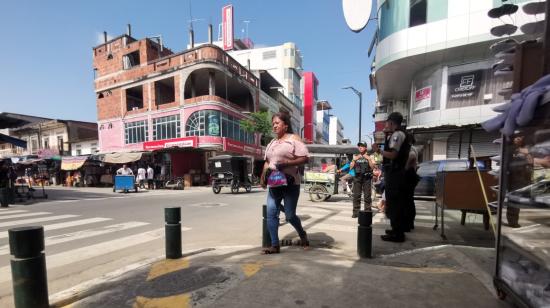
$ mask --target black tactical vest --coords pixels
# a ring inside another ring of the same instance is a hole
[[[372,173],[372,169],[371,169],[368,161],[365,157],[361,156],[359,159],[355,160],[355,164],[354,168],[356,175],[357,176],[361,176],[366,174],[370,174]]]

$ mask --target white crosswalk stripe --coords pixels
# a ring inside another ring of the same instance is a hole
[[[0,217],[9,217],[0,222],[0,255],[4,260],[9,254],[8,233],[7,229],[13,226],[40,224],[44,227],[46,251],[51,251],[55,252],[47,257],[47,265],[48,269],[56,268],[69,265],[87,259],[97,258],[138,245],[164,238],[164,228],[153,228],[149,222],[131,221],[104,224],[114,218],[96,217],[82,218],[78,215],[67,214],[57,215],[46,212],[24,213],[29,211],[5,209]],[[0,269],[0,283],[11,281],[10,266],[3,263]],[[52,250],[55,245],[72,242],[72,246],[66,246],[60,245]],[[190,227],[182,227],[182,231],[190,231]],[[30,216],[25,214],[38,214],[31,218],[26,218]],[[55,230],[63,230],[60,232],[51,233]],[[36,217],[39,213],[43,217]],[[65,228],[69,232],[62,232]]]
[[[48,237],[45,238],[45,244],[47,248],[53,245],[97,236],[110,233],[117,232],[134,228],[147,225],[150,223],[142,222],[128,222],[124,223],[106,226],[95,229],[90,229],[64,234]],[[0,255],[5,255],[9,254],[9,245],[0,246]]]
[[[59,220],[69,218],[77,217],[80,215],[72,215],[66,214],[68,215],[63,215],[51,216],[39,218],[28,219],[13,221],[6,222],[0,223],[0,227],[7,227],[19,225],[30,224],[55,220]]]
[[[83,260],[89,259],[107,254],[133,246],[160,239],[164,236],[164,228],[160,228],[152,231],[137,234],[121,238],[71,250],[48,256],[47,263],[47,268],[48,270]],[[0,267],[0,283],[11,281],[11,271],[10,266]]]
[[[36,212],[32,213],[19,214],[11,215],[6,215],[0,216],[0,220],[4,220],[16,218],[26,217],[35,216],[39,216],[43,215],[52,214],[49,212]]]
[[[10,214],[19,213],[28,212],[25,210],[12,210],[10,211],[4,211],[0,212],[0,216],[3,215]]]
[[[61,229],[73,227],[83,225],[90,224],[107,221],[111,220],[113,219],[109,218],[96,217],[94,218],[83,219],[66,222],[47,225],[43,225],[45,231],[48,231]],[[8,236],[8,232],[6,231],[2,231],[4,232],[0,232],[0,239],[9,237]]]

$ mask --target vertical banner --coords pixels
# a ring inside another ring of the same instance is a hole
[[[223,43],[223,50],[232,50],[234,46],[234,38],[233,15],[233,5],[227,5],[222,8],[222,21]]]
[[[432,107],[431,106],[431,96],[432,88],[433,87],[429,86],[416,90],[415,93],[415,98],[414,111],[417,111],[423,109]]]

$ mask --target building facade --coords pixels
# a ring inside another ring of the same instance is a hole
[[[382,0],[377,3],[378,27],[378,38],[375,61],[371,80],[377,91],[378,99],[375,111],[375,137],[377,142],[383,142],[383,123],[389,112],[398,111],[404,115],[407,127],[415,135],[422,160],[431,160],[451,158],[467,158],[472,144],[479,156],[497,154],[499,145],[491,142],[499,136],[484,132],[479,124],[497,114],[491,109],[505,101],[505,97],[497,94],[512,85],[512,74],[493,75],[492,66],[495,60],[489,46],[502,38],[491,35],[490,28],[505,23],[500,19],[490,19],[487,13],[491,8],[500,6],[502,1],[484,0],[442,0],[438,1],[416,0]],[[519,10],[514,16],[514,24],[519,27],[533,19]],[[520,34],[518,29],[515,39]]]
[[[254,44],[239,44],[240,49],[229,51],[229,54],[237,60],[242,65],[253,71],[263,72],[274,78],[277,83],[267,88],[263,88],[262,91],[272,96],[278,97],[279,111],[285,111],[289,112],[292,118],[292,126],[296,132],[303,127],[304,121],[302,114],[303,107],[302,102],[302,57],[294,42],[288,42],[281,45],[261,48],[250,48]],[[262,103],[260,108],[265,108]],[[221,44],[221,42],[216,43]]]
[[[248,117],[247,113],[259,111],[260,81],[252,72],[240,64],[219,47],[212,44],[202,45],[179,53],[175,53],[149,38],[137,40],[127,34],[105,42],[93,49],[99,132],[99,152],[160,151],[172,167],[174,176],[180,176],[194,168],[204,171],[206,167],[206,158],[218,152],[227,152],[258,157],[262,156],[258,136],[242,129],[239,122]]]
[[[343,144],[344,137],[343,133],[344,127],[337,116],[330,116],[329,121],[329,138],[328,143],[331,145],[338,145]]]

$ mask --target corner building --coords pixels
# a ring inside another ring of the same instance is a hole
[[[513,22],[519,28],[511,37],[519,41],[527,38],[519,29],[521,25],[535,21],[533,17],[523,13],[521,6],[529,1],[522,0],[514,1],[521,8],[513,15],[494,20],[487,16],[489,10],[502,4],[500,0],[380,0],[377,4],[378,26],[378,37],[374,67],[371,77],[372,84],[377,90],[378,100],[375,111],[375,137],[377,142],[383,142],[384,121],[389,113],[399,110],[404,116],[407,128],[416,138],[421,161],[455,158],[468,158],[469,144],[473,145],[478,156],[495,155],[499,153],[499,145],[492,142],[500,135],[485,133],[479,124],[497,114],[491,109],[506,100],[498,92],[512,85],[513,73],[495,76],[492,67],[495,62],[494,53],[489,49],[490,45],[509,36],[496,37],[490,33],[492,27]]]
[[[100,152],[160,151],[165,159],[171,162],[172,176],[180,176],[192,169],[205,170],[207,157],[220,152],[232,153],[257,157],[262,156],[258,137],[241,129],[239,121],[259,109],[259,79],[217,46],[208,44],[176,53],[149,38],[137,40],[127,34],[105,42],[93,48],[93,61],[94,65]]]

